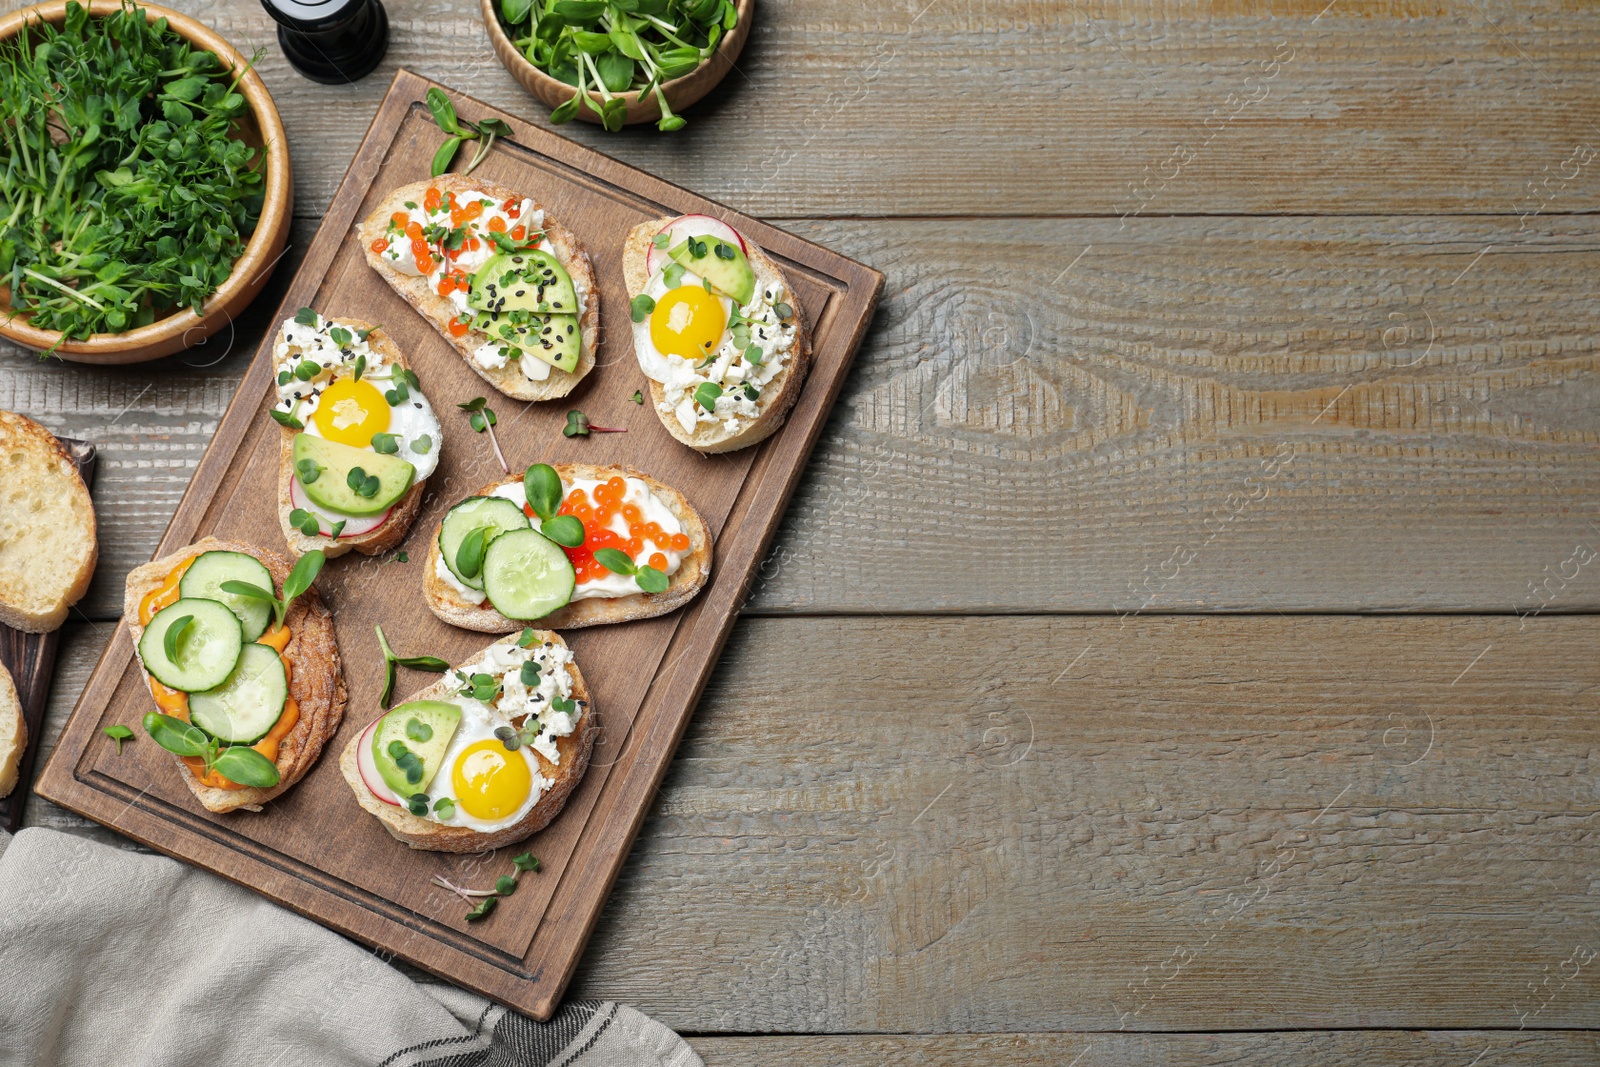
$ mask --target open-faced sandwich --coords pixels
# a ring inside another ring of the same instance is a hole
[[[554,632],[528,629],[487,646],[479,655],[379,718],[345,747],[339,767],[363,808],[379,818],[394,837],[416,849],[451,852],[480,852],[516,842],[545,827],[558,813],[588,766],[595,735],[595,716],[581,673],[564,641]]]
[[[759,443],[778,429],[797,398],[809,363],[809,342],[798,300],[776,265],[758,246],[725,223],[701,214],[643,222],[630,232],[624,250],[624,279],[631,299],[634,351],[648,382],[654,409],[670,433],[689,447],[705,453],[727,452]]]
[[[10,675],[4,664],[0,662],[0,798],[8,795],[18,782],[20,760],[29,738],[19,698]]]
[[[127,578],[124,607],[139,663],[146,672],[157,709],[144,716],[144,727],[157,744],[176,755],[183,779],[204,807],[214,812],[256,810],[294,784],[308,771],[341,723],[347,697],[332,620],[311,585],[325,560],[320,552],[309,552],[293,565],[278,553],[209,537],[178,552],[134,569]]]
[[[437,617],[452,625],[487,632],[505,632],[533,620],[562,629],[652,617],[671,611],[692,599],[710,577],[711,539],[701,518],[681,493],[639,472],[627,468],[574,464],[535,464],[521,478],[488,485],[447,512],[432,543],[424,578],[425,599]]]
[[[573,234],[520,192],[486,181],[448,174],[394,190],[361,225],[360,237],[369,264],[447,339],[468,364],[497,390],[520,400],[545,400],[567,395],[593,366],[597,342],[598,300],[590,259]]]
[[[444,439],[440,423],[397,346],[381,329],[356,320],[326,318],[305,307],[281,326],[273,353],[277,400],[270,413],[283,428],[278,483],[280,523],[290,549],[297,555],[319,548],[328,558],[354,550],[370,555],[386,551],[402,541],[419,509],[426,479],[435,471]]]

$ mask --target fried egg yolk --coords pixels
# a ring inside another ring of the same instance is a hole
[[[660,353],[695,361],[703,360],[717,348],[726,327],[727,316],[720,301],[700,285],[683,285],[664,294],[657,303],[650,319],[651,342]]]
[[[480,820],[495,821],[513,815],[526,801],[532,789],[532,779],[527,760],[519,754],[508,751],[499,739],[486,739],[467,746],[456,760],[452,772],[452,780],[457,804],[469,815]]]
[[[322,436],[329,440],[359,448],[370,447],[373,436],[386,430],[390,424],[390,408],[383,394],[370,381],[341,377],[330,383],[321,396],[312,417]]]

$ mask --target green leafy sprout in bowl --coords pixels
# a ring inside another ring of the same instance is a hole
[[[11,308],[39,329],[60,331],[65,341],[141,327],[186,306],[197,311],[229,276],[258,222],[265,196],[264,154],[235,137],[235,125],[250,109],[238,86],[246,69],[228,70],[214,53],[196,48],[169,27],[165,18],[147,22],[145,11],[127,2],[114,14],[93,19],[76,0],[67,4],[61,27],[37,21],[0,44],[0,247],[0,285],[10,289]]]
[[[729,0],[499,0],[499,14],[516,48],[539,70],[576,88],[574,95],[551,112],[552,123],[570,122],[585,107],[599,117],[606,131],[620,131],[626,119],[626,101],[621,94],[637,91],[641,99],[654,95],[660,110],[658,129],[669,132],[685,126],[685,120],[671,111],[661,85],[689,73],[711,57],[723,36],[737,25],[737,10]]]

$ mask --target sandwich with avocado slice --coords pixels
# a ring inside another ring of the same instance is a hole
[[[599,300],[590,258],[575,236],[534,200],[519,191],[483,179],[448,174],[393,190],[360,226],[360,238],[368,263],[420,314],[430,322],[479,376],[505,395],[532,401],[565,397],[593,367],[598,340]]]

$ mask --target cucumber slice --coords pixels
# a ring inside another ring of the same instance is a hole
[[[200,598],[218,601],[230,609],[241,621],[244,643],[254,642],[264,633],[272,616],[272,606],[264,601],[223,592],[219,589],[224,581],[236,580],[255,585],[269,592],[276,592],[271,573],[258,559],[245,553],[230,551],[210,551],[196,557],[180,581],[180,592],[183,597]]]
[[[182,598],[157,613],[151,620],[140,639],[139,652],[146,669],[166,686],[187,693],[215,688],[226,680],[239,660],[244,641],[241,621],[227,606],[213,599]],[[167,630],[186,617],[191,621],[176,643],[176,659],[169,658],[164,647]]]
[[[191,693],[189,700],[191,722],[223,742],[252,744],[265,736],[280,718],[286,705],[288,680],[281,658],[275,649],[267,645],[252,643],[243,647],[237,666],[223,684],[211,690]]]
[[[488,540],[492,541],[505,532],[530,528],[530,522],[523,510],[511,501],[501,497],[469,497],[451,509],[442,522],[438,541],[440,550],[447,567],[468,588],[484,590],[482,574],[471,577],[464,576],[457,568],[457,555],[462,544],[473,531],[482,528],[490,528]]]
[[[486,554],[483,570],[484,588],[490,602],[496,610],[509,619],[528,620],[540,618],[569,603],[575,588],[575,571],[563,548],[532,528],[505,533],[494,539]]]

